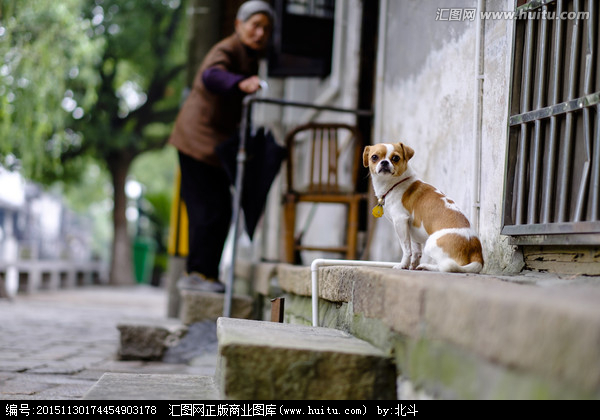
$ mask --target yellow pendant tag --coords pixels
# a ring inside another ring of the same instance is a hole
[[[383,208],[381,204],[377,204],[372,210],[372,213],[374,217],[379,218],[383,216],[384,212]]]
[[[382,206],[378,204],[373,208],[372,213],[375,218],[379,218],[382,217],[383,213],[383,208]]]

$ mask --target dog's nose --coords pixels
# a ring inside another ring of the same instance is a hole
[[[387,167],[389,163],[387,160],[382,160],[380,163],[381,167]]]

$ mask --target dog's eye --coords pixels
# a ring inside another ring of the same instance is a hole
[[[374,162],[378,161],[379,157],[376,155],[372,155],[371,158],[372,161]]]
[[[399,162],[400,158],[398,155],[394,155],[391,160],[393,160],[391,161],[395,163]]]

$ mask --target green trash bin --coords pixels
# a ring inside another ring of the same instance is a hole
[[[154,239],[149,237],[136,237],[133,243],[133,255],[135,276],[137,283],[149,284],[151,281],[153,270],[155,256],[157,245]]]

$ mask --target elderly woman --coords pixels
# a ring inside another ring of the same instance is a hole
[[[181,194],[187,209],[189,224],[189,252],[186,262],[186,274],[178,283],[178,287],[222,293],[225,288],[218,278],[220,260],[231,222],[232,212],[232,202],[229,179],[216,153],[217,146],[236,134],[241,118],[243,96],[256,92],[260,87],[260,80],[257,76],[259,61],[266,49],[271,34],[274,21],[274,12],[269,4],[263,1],[251,0],[241,5],[236,16],[234,33],[218,43],[207,53],[195,77],[192,89],[178,115],[169,141],[178,151],[181,174]]]

